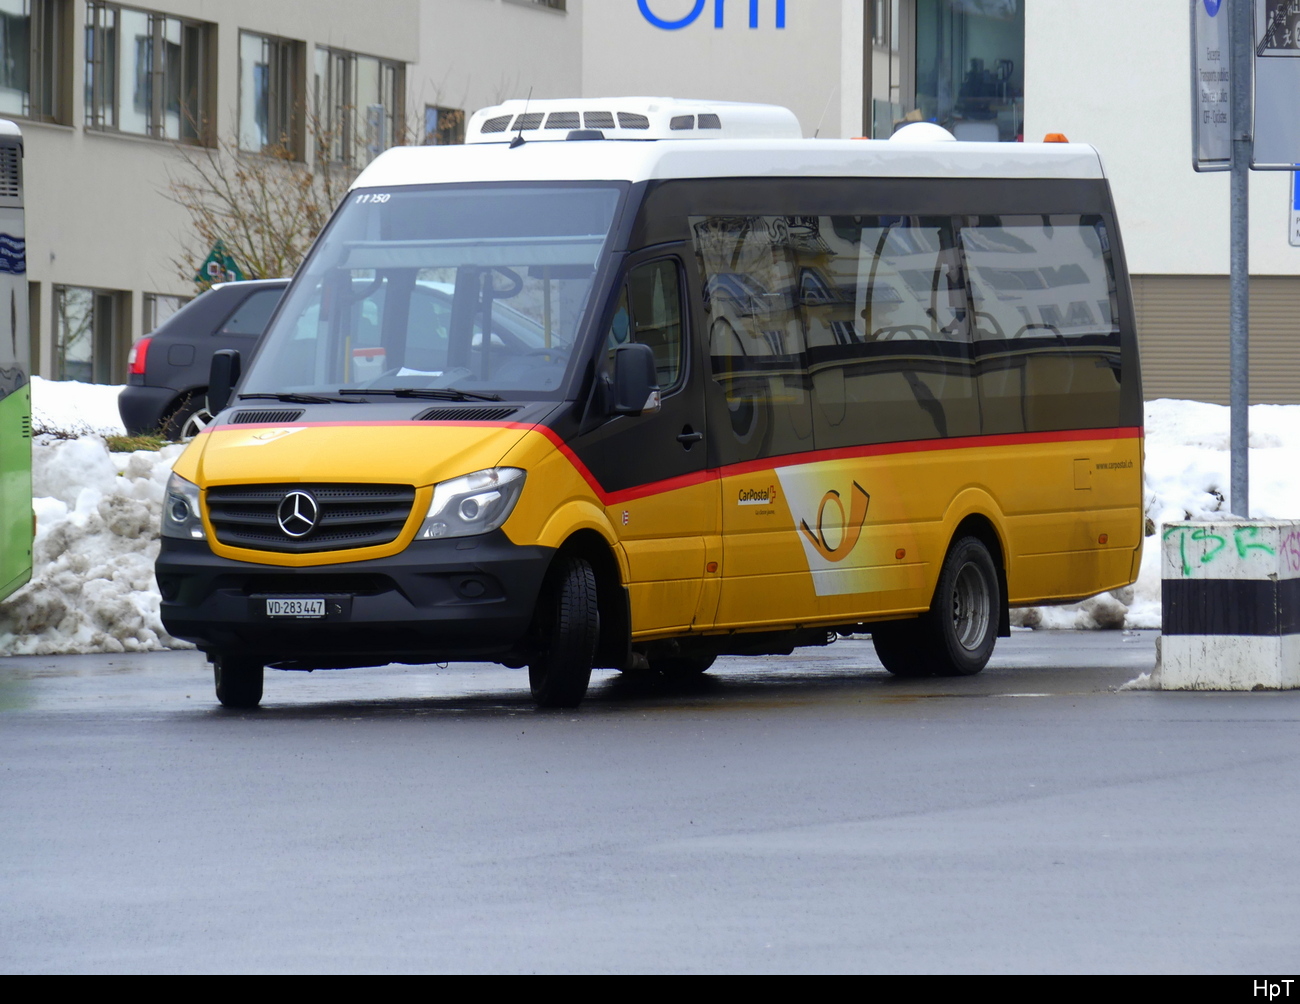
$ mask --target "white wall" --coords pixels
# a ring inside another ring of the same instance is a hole
[[[530,91],[537,98],[579,96],[582,84],[583,0],[569,0],[563,12],[515,0],[424,0],[420,22],[418,62],[408,69],[409,103],[414,110],[430,105],[465,109],[467,117],[479,108],[511,98],[525,98]],[[611,0],[598,0],[595,6],[611,6]]]
[[[1026,139],[1039,139],[1047,132],[1064,132],[1071,140],[1091,143],[1100,149],[1115,196],[1131,272],[1142,274],[1223,274],[1228,272],[1229,188],[1227,174],[1197,174],[1191,167],[1191,90],[1189,4],[1182,0],[1026,0]],[[1251,181],[1251,272],[1257,274],[1300,274],[1300,249],[1288,246],[1290,174],[1254,171]]]
[[[582,95],[587,96],[644,95],[774,103],[793,109],[807,137],[820,127],[822,138],[860,135],[861,0],[788,0],[785,29],[774,28],[775,0],[760,0],[759,28],[748,28],[749,0],[724,0],[724,28],[714,27],[715,0],[707,0],[699,18],[687,27],[669,31],[653,26],[642,17],[635,0],[594,0],[583,7]],[[694,0],[650,0],[651,11],[664,20],[681,19],[693,9]],[[841,60],[855,46],[857,72],[841,72]],[[852,7],[858,8],[856,38],[844,39],[845,29],[853,30]]]

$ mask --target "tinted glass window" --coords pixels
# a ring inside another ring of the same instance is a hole
[[[818,225],[825,251],[808,274],[825,276],[833,295],[822,304],[805,292],[803,309],[807,324],[809,365],[813,386],[819,448],[979,434],[979,414],[970,349],[965,282],[950,220],[945,217],[843,217],[823,217]]]
[[[630,299],[633,341],[650,346],[654,351],[659,384],[664,391],[677,385],[683,370],[684,346],[677,265],[675,261],[663,260],[642,266],[631,273],[628,285]]]
[[[775,455],[812,449],[812,431],[805,356],[804,326],[800,310],[800,268],[816,241],[816,234],[808,231],[805,218],[778,216],[743,216],[739,217],[692,217],[690,223],[701,273],[712,377],[724,391],[727,413],[724,421],[711,422],[712,432],[730,447],[741,447],[739,456]],[[737,455],[733,449],[724,449],[725,456]]]
[[[269,289],[255,292],[243,301],[223,325],[219,333],[225,335],[260,336],[265,330],[270,317],[283,293],[283,289]]]
[[[1120,399],[1120,337],[1116,283],[1105,223],[1093,215],[970,217],[960,229],[974,308],[974,331],[985,432],[1043,431],[1119,424]]]

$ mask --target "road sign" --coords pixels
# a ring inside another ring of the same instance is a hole
[[[205,286],[225,282],[242,281],[245,277],[234,258],[230,256],[221,240],[217,240],[195,277],[195,282]]]
[[[1232,161],[1228,15],[1221,0],[1191,0],[1193,155],[1193,168],[1198,171],[1221,171],[1230,169]]]
[[[1291,183],[1289,242],[1292,247],[1300,247],[1300,187],[1297,183],[1300,179],[1300,171],[1292,172],[1292,185]],[[1300,168],[1299,163],[1296,167]]]
[[[1300,161],[1300,116],[1297,112],[1297,98],[1300,94],[1300,0],[1254,0],[1254,29],[1253,40],[1255,72],[1254,149],[1251,167],[1257,170],[1293,170]]]

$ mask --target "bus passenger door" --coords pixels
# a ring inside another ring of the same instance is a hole
[[[598,381],[612,374],[613,350],[629,341],[648,345],[654,350],[662,403],[658,413],[614,417],[574,441],[575,452],[602,486],[608,518],[617,530],[628,562],[633,631],[636,636],[710,627],[716,605],[716,588],[705,589],[705,581],[716,580],[720,551],[718,540],[718,483],[707,469],[702,377],[694,360],[680,259],[659,253],[631,259],[596,359]]]
[[[720,469],[720,502],[723,554],[717,625],[740,628],[787,625],[818,615],[817,600],[798,530],[782,486],[779,470],[815,449],[800,302],[817,295],[818,278],[807,258],[819,241],[814,219],[794,216],[690,217],[700,279],[701,332],[707,336],[705,395],[709,410],[710,465]]]

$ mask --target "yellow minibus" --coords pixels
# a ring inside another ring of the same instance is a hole
[[[953,143],[934,127],[919,141],[802,140],[792,113],[770,106],[623,98],[510,102],[475,114],[463,147],[392,148],[366,167],[296,275],[252,360],[218,353],[208,394],[214,420],[177,461],[166,497],[157,573],[165,627],[209,654],[221,704],[245,708],[261,701],[263,671],[479,660],[526,668],[539,707],[575,707],[596,668],[698,674],[722,654],[778,654],[868,632],[886,669],[901,676],[977,674],[1018,606],[1072,601],[1133,582],[1142,546],[1142,395],[1129,284],[1110,190],[1096,151],[1087,145]]]

